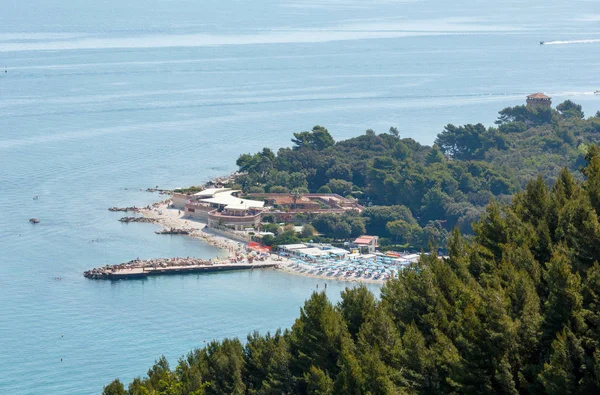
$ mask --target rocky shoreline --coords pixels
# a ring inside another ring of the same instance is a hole
[[[128,211],[136,212],[140,212],[141,209],[135,206],[131,206],[133,207],[110,207],[108,210],[112,212],[130,212]]]
[[[213,261],[197,258],[188,258],[162,258],[146,260],[135,259],[124,263],[112,265],[108,265],[98,268],[94,268],[83,273],[84,277],[92,279],[108,279],[111,275],[118,271],[124,271],[138,269],[149,269],[166,268],[174,266],[190,266],[211,265]]]
[[[229,253],[229,258],[224,257],[213,260],[208,260],[197,258],[170,258],[153,259],[145,261],[135,260],[121,264],[92,269],[84,272],[85,278],[117,280],[115,279],[144,278],[150,275],[184,273],[189,273],[222,270],[232,270],[257,267],[274,267],[291,274],[340,281],[347,281],[369,283],[382,283],[382,280],[335,278],[294,270],[287,259],[280,257],[261,257],[261,261],[256,259],[252,262],[247,246],[243,243],[220,235],[213,234],[206,227],[205,223],[185,217],[185,213],[170,207],[171,197],[140,208],[135,206],[122,208],[114,207],[108,210],[113,211],[132,211],[140,214],[144,217],[122,217],[120,222],[141,222],[161,224],[163,229],[154,232],[158,234],[185,235],[200,239],[211,245]],[[237,172],[228,176],[217,178],[204,184],[205,188],[223,184],[236,178]]]
[[[157,220],[153,218],[143,217],[123,217],[119,219],[119,222],[128,223],[132,222],[145,223],[155,223],[158,221]]]
[[[169,208],[170,199],[166,199],[159,202],[156,202],[143,208],[138,212],[147,218],[152,219],[153,223],[161,224],[165,230],[172,229],[182,229],[188,232],[185,235],[202,240],[208,244],[221,249],[230,253],[237,253],[242,252],[246,249],[240,242],[213,234],[206,230],[206,223],[186,218],[175,209]],[[168,232],[159,234],[170,234]]]
[[[157,193],[166,195],[170,195],[174,192],[173,191],[168,189],[154,188],[148,188],[147,187],[146,192],[153,193]]]
[[[270,259],[251,259],[240,261],[227,259],[221,260],[216,259],[214,260],[189,257],[185,258],[177,257],[175,258],[164,258],[145,260],[138,259],[120,264],[94,268],[83,273],[84,277],[94,280],[111,280],[134,279],[142,279],[152,275],[184,274],[223,271],[263,268],[275,268],[279,264]]]
[[[172,228],[166,228],[164,229],[159,231],[155,231],[155,234],[161,234],[180,235],[187,235],[191,234],[194,230],[192,229]]]

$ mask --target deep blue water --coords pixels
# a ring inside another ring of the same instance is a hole
[[[152,224],[121,224],[107,208],[114,205],[142,205],[160,198],[139,190],[152,186],[175,187],[196,184],[233,170],[238,154],[289,145],[291,134],[322,123],[338,139],[354,136],[369,128],[381,133],[396,125],[403,135],[430,145],[446,123],[493,122],[500,108],[523,103],[525,94],[542,91],[553,96],[555,104],[568,98],[582,104],[589,115],[600,109],[600,96],[593,95],[600,83],[600,8],[595,1],[397,1],[312,0],[206,1],[129,1],[37,0],[26,2],[0,2],[0,295],[0,394],[92,394],[117,376],[126,382],[145,371],[163,352],[174,365],[178,356],[208,340],[291,326],[304,300],[322,281],[267,271],[162,278],[118,283],[88,281],[81,276],[83,269],[137,258],[186,255],[209,257],[221,254],[218,250],[189,238],[154,235]],[[336,301],[345,283],[329,283],[328,294]],[[36,227],[27,222],[31,216],[42,220]],[[538,40],[557,42],[540,47]]]

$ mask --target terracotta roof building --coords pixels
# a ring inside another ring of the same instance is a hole
[[[551,97],[548,96],[540,92],[533,94],[527,96],[527,104],[528,106],[537,107],[550,107],[551,105]]]
[[[310,209],[317,210],[321,207],[318,203],[311,200],[304,196],[299,196],[294,202],[294,197],[289,194],[271,194],[265,197],[265,201],[267,204],[276,208],[279,208],[287,206],[293,208],[309,210]]]
[[[363,207],[359,205],[357,201],[340,196],[336,194],[305,193],[295,199],[290,193],[252,193],[245,195],[250,198],[263,199],[267,206],[271,206],[275,210],[285,210],[295,212],[309,212],[320,213],[329,212],[331,213],[336,212],[341,213],[350,210],[362,211]]]
[[[378,245],[378,236],[374,236],[362,235],[354,240],[353,246],[357,248],[363,253],[365,249],[369,253],[374,253]]]

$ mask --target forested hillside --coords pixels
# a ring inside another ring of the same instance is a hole
[[[264,335],[250,334],[245,345],[236,339],[214,342],[181,358],[172,370],[163,357],[147,372],[147,377],[135,379],[126,390],[118,380],[105,387],[105,394],[416,394],[448,393],[465,394],[600,394],[600,266],[597,261],[600,254],[600,149],[591,145],[584,160],[583,181],[576,180],[565,167],[550,188],[541,177],[528,183],[509,205],[492,202],[473,228],[474,236],[467,240],[455,229],[448,245],[449,258],[442,259],[434,255],[426,256],[385,284],[379,301],[364,287],[345,290],[340,304],[332,305],[324,293],[314,293],[305,304],[291,329]]]
[[[293,148],[281,148],[276,154],[267,148],[258,153],[241,155],[237,162],[240,171],[246,173],[237,180],[245,192],[330,192],[353,197],[369,208],[361,215],[332,218],[310,219],[317,230],[329,237],[341,239],[354,236],[362,229],[382,237],[382,244],[396,242],[424,249],[432,239],[439,245],[446,245],[448,234],[455,226],[464,234],[472,233],[471,225],[482,213],[485,206],[494,198],[501,202],[509,202],[511,196],[540,173],[547,182],[554,181],[563,165],[576,172],[583,163],[588,144],[600,142],[600,113],[585,120],[580,106],[566,100],[554,109],[519,106],[500,110],[497,126],[487,128],[482,124],[458,126],[447,125],[439,135],[433,147],[422,145],[411,139],[402,138],[396,128],[378,135],[371,130],[358,137],[336,142],[325,128],[316,125],[310,132],[294,133]]]

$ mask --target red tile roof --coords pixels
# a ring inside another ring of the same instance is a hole
[[[288,195],[280,195],[278,196],[268,196],[267,195],[266,200],[272,200],[274,204],[279,205],[289,205],[294,204],[294,200],[292,196]],[[311,203],[311,200],[303,196],[297,199],[296,204],[302,204]]]
[[[532,94],[527,96],[528,99],[551,99],[550,97],[542,93],[538,92],[539,93]]]
[[[356,244],[370,244],[375,238],[375,236],[360,236],[353,242]]]

